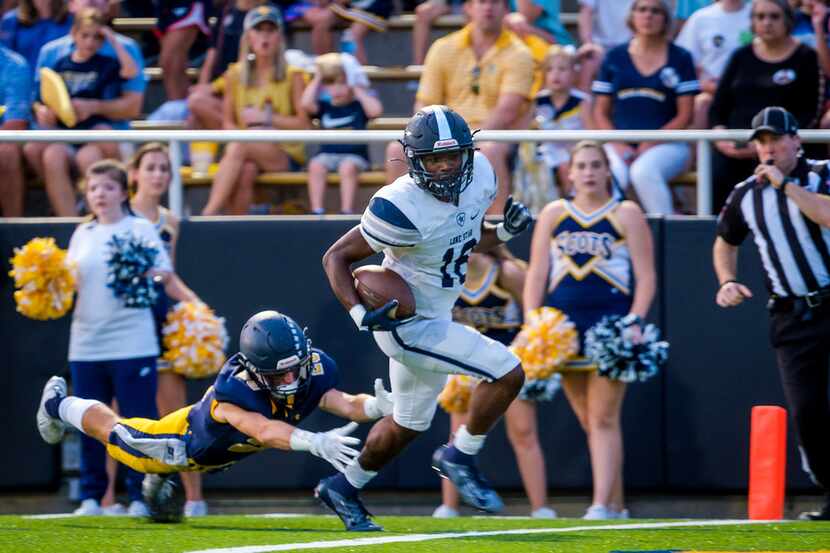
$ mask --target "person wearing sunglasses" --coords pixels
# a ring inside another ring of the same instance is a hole
[[[752,42],[734,52],[719,82],[710,111],[710,124],[716,129],[749,129],[753,116],[767,106],[781,106],[794,115],[801,129],[815,127],[821,112],[823,92],[820,88],[821,76],[817,53],[810,47],[800,43],[792,36],[794,13],[787,0],[753,0],[751,11],[751,29],[754,35]],[[751,144],[721,141],[714,144],[712,173],[713,181],[713,212],[717,212],[723,206],[734,183],[740,182],[757,167],[756,151]]]
[[[670,39],[672,24],[670,5],[664,0],[637,0],[631,6],[627,22],[633,33],[632,40],[609,51],[592,86],[595,95],[594,122],[599,129],[641,130],[648,129],[673,130],[686,129],[691,124],[694,97],[700,89],[691,54],[683,48],[673,44]],[[687,168],[691,156],[689,145],[681,142],[642,141],[638,143],[614,142],[605,145],[612,173],[617,183],[625,190],[630,182],[646,212],[654,214],[673,214],[673,202],[668,183]]]

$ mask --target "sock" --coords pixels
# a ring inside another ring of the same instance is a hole
[[[469,455],[476,455],[482,448],[487,435],[473,435],[468,432],[466,425],[461,425],[455,434],[452,445],[460,452]]]
[[[62,396],[56,395],[51,398],[44,403],[44,408],[48,415],[55,418],[60,418],[59,411],[59,407],[62,402],[66,399],[66,396]]]
[[[344,474],[347,481],[356,489],[361,489],[378,474],[376,471],[367,471],[360,466],[359,461],[356,461],[348,466]]]
[[[59,404],[59,415],[60,419],[76,428],[80,431],[85,433],[82,424],[83,416],[88,409],[95,405],[104,405],[96,400],[92,400],[84,399],[72,396],[68,396]]]

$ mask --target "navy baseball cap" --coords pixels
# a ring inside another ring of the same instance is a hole
[[[798,123],[792,114],[782,107],[775,106],[765,108],[753,117],[752,122],[752,126],[753,132],[749,140],[754,140],[760,134],[764,132],[769,132],[776,135],[795,135],[799,132]]]

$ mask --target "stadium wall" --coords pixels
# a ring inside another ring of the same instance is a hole
[[[652,219],[660,284],[651,319],[663,329],[672,346],[669,369],[650,382],[630,386],[623,417],[626,447],[625,476],[627,488],[645,491],[728,492],[747,488],[750,407],[756,404],[785,405],[768,341],[763,278],[755,247],[748,243],[741,251],[740,275],[757,296],[739,309],[724,311],[714,305],[716,283],[710,263],[715,220],[694,218]],[[320,264],[323,251],[357,219],[323,220],[299,218],[256,220],[197,220],[184,221],[178,254],[178,271],[190,286],[227,321],[233,350],[242,324],[252,313],[268,308],[283,310],[308,327],[313,344],[332,354],[341,368],[341,388],[349,392],[370,391],[374,377],[386,375],[386,361],[368,334],[355,332],[353,323],[331,293]],[[15,312],[8,261],[14,248],[37,236],[53,236],[66,248],[75,222],[0,220],[0,386],[6,454],[0,456],[0,490],[57,488],[60,480],[59,450],[41,443],[34,424],[34,414],[42,385],[50,374],[65,372],[70,317],[48,322],[28,320]],[[539,408],[539,426],[551,488],[584,492],[590,489],[590,470],[584,437],[562,394]],[[205,478],[207,489],[308,489],[330,471],[327,463],[307,455],[270,451],[250,457],[231,470]],[[430,454],[447,437],[448,417],[440,410],[431,429],[373,482],[373,487],[391,489],[438,489],[438,479],[430,468]],[[521,482],[502,424],[489,436],[482,459],[485,471],[500,489],[521,489]],[[792,493],[812,489],[800,466],[792,430],[789,441],[788,487]],[[303,425],[313,430],[338,425],[337,418],[317,412]],[[511,245],[516,254],[527,258],[529,235]],[[195,402],[210,382],[191,382],[190,399]],[[365,438],[367,424],[358,433]]]

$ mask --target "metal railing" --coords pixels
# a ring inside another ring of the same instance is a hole
[[[169,143],[172,174],[169,196],[170,209],[179,216],[183,215],[183,190],[180,173],[181,162],[180,147],[182,142],[206,141],[223,143],[232,142],[383,143],[402,138],[402,131],[332,131],[310,130],[177,130],[161,131],[125,130],[121,131],[109,130],[78,131],[68,130],[34,130],[30,131],[0,131],[0,142],[62,142],[73,143],[96,142],[125,142],[140,143],[158,141]],[[696,142],[697,158],[697,215],[711,215],[712,189],[711,156],[711,142],[725,140],[744,142],[750,137],[750,130],[618,131],[585,130],[581,131],[505,130],[477,132],[476,141],[517,142],[565,141],[570,142],[582,140],[637,142],[649,141]],[[830,130],[802,130],[799,134],[803,142],[830,142]]]

